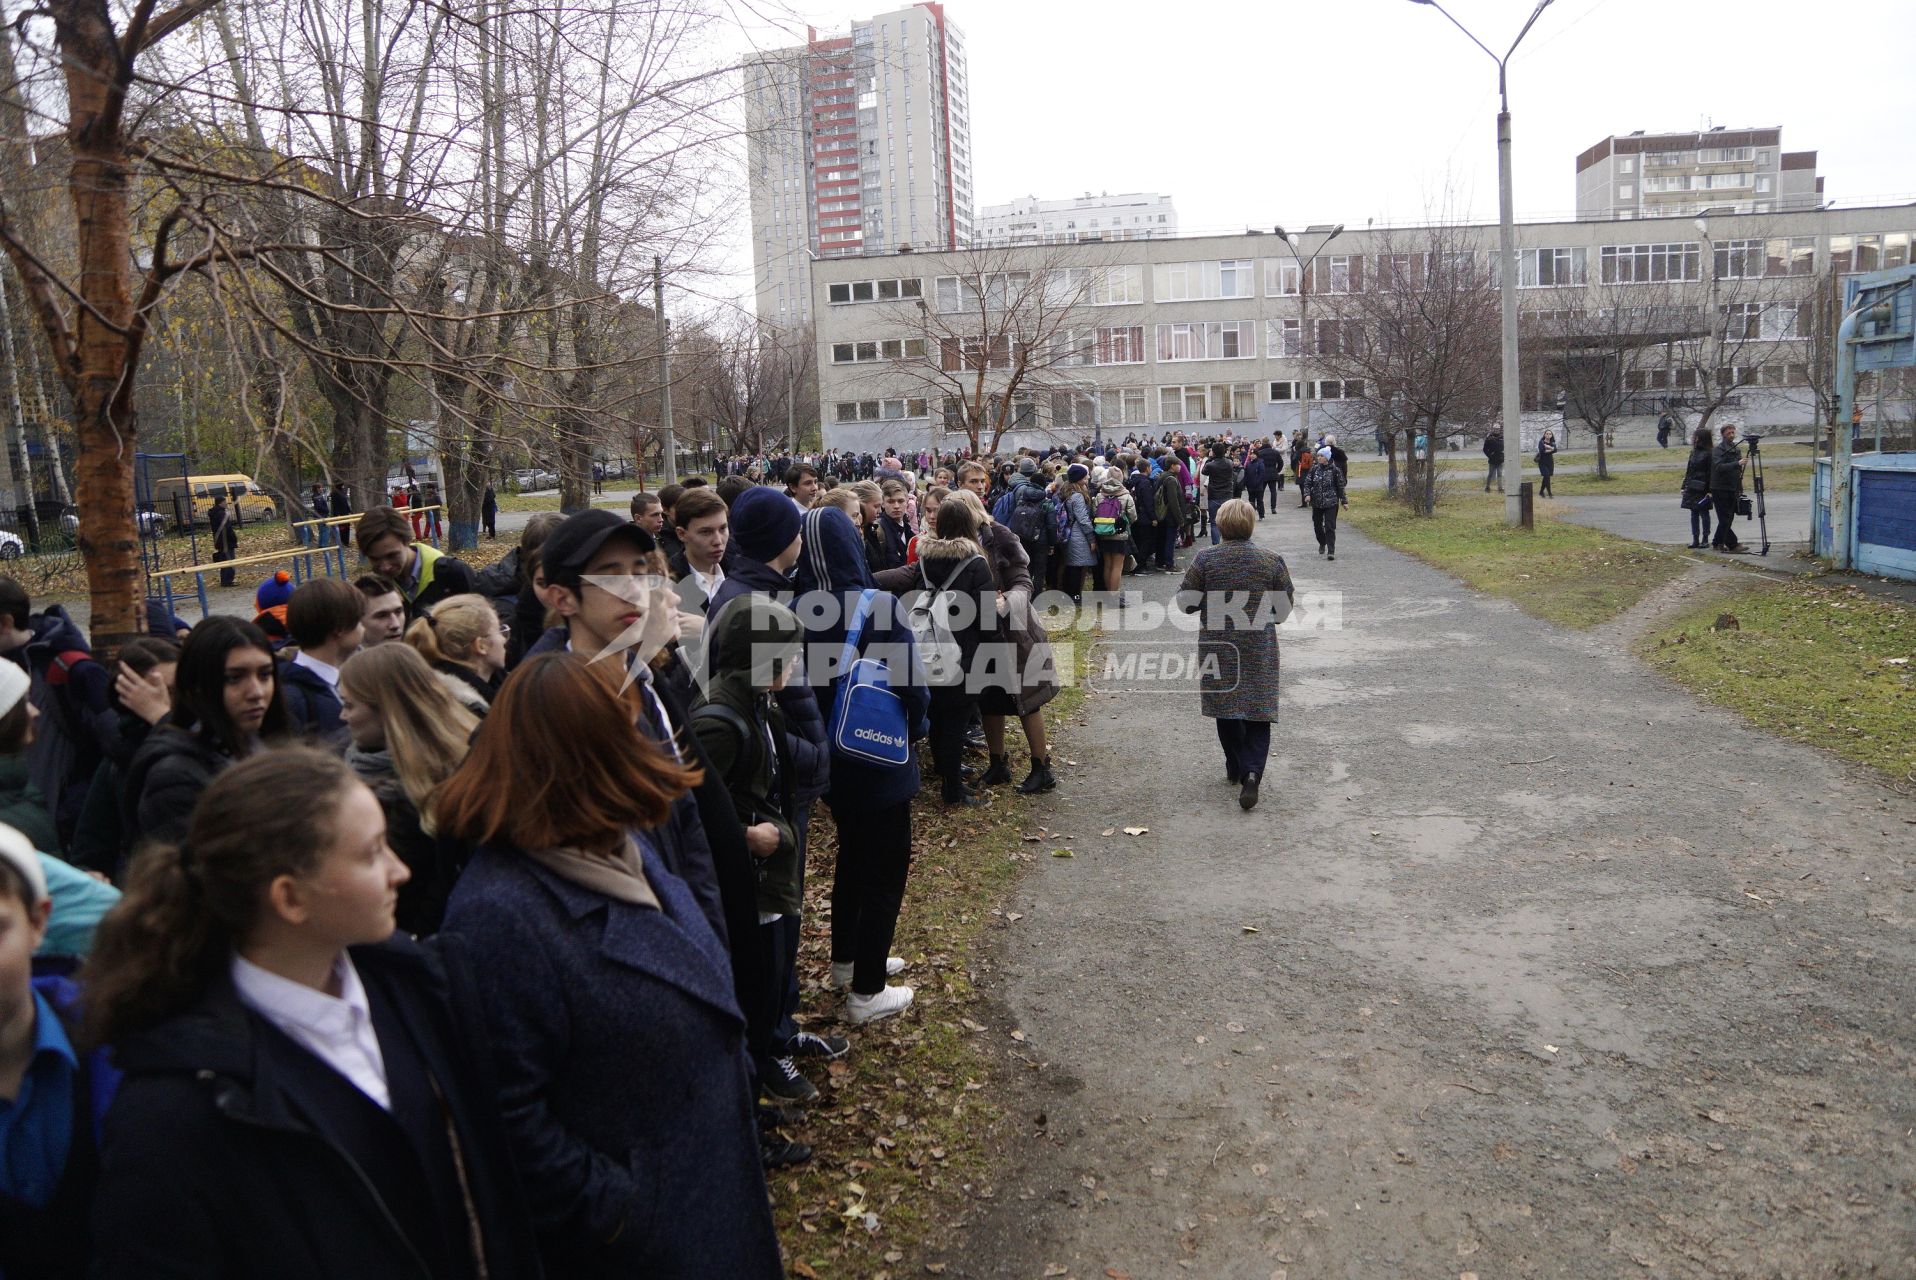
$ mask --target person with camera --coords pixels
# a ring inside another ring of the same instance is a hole
[[[1721,440],[1712,453],[1710,475],[1710,493],[1717,520],[1717,527],[1710,544],[1713,548],[1729,553],[1740,553],[1744,548],[1733,532],[1732,521],[1738,513],[1743,474],[1742,456],[1736,440],[1737,428],[1732,422],[1721,427]]]

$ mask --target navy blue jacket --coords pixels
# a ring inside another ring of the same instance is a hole
[[[351,1103],[352,1088],[240,1001],[224,966],[191,1008],[114,1046],[114,1059],[126,1075],[105,1119],[99,1186],[92,1213],[95,1280],[274,1277],[278,1280],[437,1280],[429,1254],[441,1258],[438,1274],[472,1275],[471,1265],[446,1267],[444,1260],[465,1253],[474,1221],[483,1233],[488,1273],[497,1280],[540,1275],[526,1203],[514,1174],[473,997],[462,998],[435,956],[400,936],[388,943],[350,949],[388,1057],[422,1063],[431,1080],[403,1094],[389,1062],[394,1097],[415,1099],[405,1114],[417,1125],[452,1127],[464,1168],[466,1209],[447,1160],[421,1155],[372,1168],[341,1145],[341,1097]],[[425,1222],[436,1222],[441,1249],[419,1246]]]
[[[852,609],[862,590],[876,586],[862,552],[859,533],[848,516],[830,506],[808,511],[802,524],[802,548],[795,579],[800,592],[795,610],[806,629],[806,673],[828,732],[833,710],[834,686],[827,680],[841,652]],[[889,768],[834,750],[831,754],[829,800],[835,811],[852,813],[884,810],[913,797],[920,787],[920,774],[916,752],[904,767]],[[911,634],[903,622],[896,597],[881,592],[866,630],[864,648],[881,647],[901,677],[897,690],[906,701],[907,721],[916,728],[924,723],[929,710],[929,692],[924,684],[904,682],[902,675],[919,667]]]
[[[289,659],[279,663],[279,682],[282,698],[289,721],[295,732],[311,739],[315,745],[342,753],[350,743],[349,733],[343,721],[342,704],[337,692],[316,672]]]
[[[724,948],[683,883],[648,849],[643,863],[661,910],[619,902],[564,879],[509,848],[481,848],[454,890],[441,940],[472,964],[490,1033],[500,1092],[499,1103],[528,1192],[548,1275],[576,1280],[643,1276],[663,1280],[775,1280],[783,1274],[759,1154],[743,1031]]]
[[[1135,523],[1140,529],[1153,526],[1157,523],[1156,492],[1155,482],[1148,472],[1134,471],[1126,482],[1126,486],[1133,495],[1137,511]]]

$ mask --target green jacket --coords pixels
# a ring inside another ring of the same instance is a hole
[[[770,856],[758,859],[757,905],[760,912],[790,914],[802,910],[802,869],[794,827],[793,768],[783,749],[786,731],[783,714],[769,690],[773,662],[794,662],[801,635],[795,614],[762,596],[744,595],[732,599],[708,625],[710,683],[692,712],[691,727],[712,766],[725,783],[740,822],[747,827],[768,821],[779,829],[779,847]]]
[[[61,847],[55,826],[40,791],[30,780],[26,754],[22,752],[11,756],[0,757],[0,822],[21,832],[36,850],[58,852]]]

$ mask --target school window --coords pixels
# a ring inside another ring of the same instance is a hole
[[[1253,420],[1256,416],[1255,383],[1233,383],[1159,387],[1159,422],[1167,424]]]
[[[1296,261],[1266,260],[1264,266],[1266,296],[1296,296],[1299,292],[1299,265]]]
[[[1586,249],[1580,248],[1547,248],[1522,250],[1519,256],[1519,287],[1555,287],[1586,284]]]
[[[1156,326],[1157,359],[1162,361],[1246,359],[1255,357],[1254,321],[1227,321],[1160,324]]]
[[[1808,275],[1813,273],[1816,239],[1813,235],[1804,237],[1772,238],[1765,243],[1765,257],[1764,274],[1768,276]]]
[[[1605,284],[1677,281],[1697,281],[1701,279],[1701,250],[1698,242],[1611,246],[1603,246],[1600,253],[1601,282]]]
[[[1254,296],[1252,280],[1253,264],[1251,260],[1222,260],[1155,265],[1153,287],[1156,300],[1160,302],[1230,298],[1248,298]]]
[[[1116,326],[1099,328],[1095,332],[1095,363],[1101,365],[1142,364],[1146,359],[1143,326]]]
[[[1295,357],[1302,354],[1301,321],[1294,319],[1273,319],[1268,321],[1267,354],[1272,357]]]
[[[1766,241],[1752,239],[1720,241],[1714,245],[1714,270],[1718,279],[1734,279],[1757,278],[1766,272]]]
[[[1148,396],[1145,388],[1122,388],[1100,392],[1100,402],[1104,425],[1108,427],[1120,425],[1144,425],[1148,423]]]
[[[835,406],[835,421],[842,423],[869,421],[892,421],[928,417],[928,401],[923,398],[898,398],[849,402],[837,402]]]
[[[1052,426],[1059,428],[1082,428],[1088,430],[1098,425],[1098,406],[1091,392],[1058,389],[1051,392],[1051,410]]]

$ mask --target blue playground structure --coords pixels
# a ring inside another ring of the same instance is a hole
[[[1812,495],[1814,551],[1837,567],[1916,581],[1916,452],[1855,454],[1853,421],[1858,373],[1916,367],[1916,266],[1907,266],[1846,278],[1843,318],[1838,331],[1836,383],[1840,404],[1833,457],[1817,463]]]

